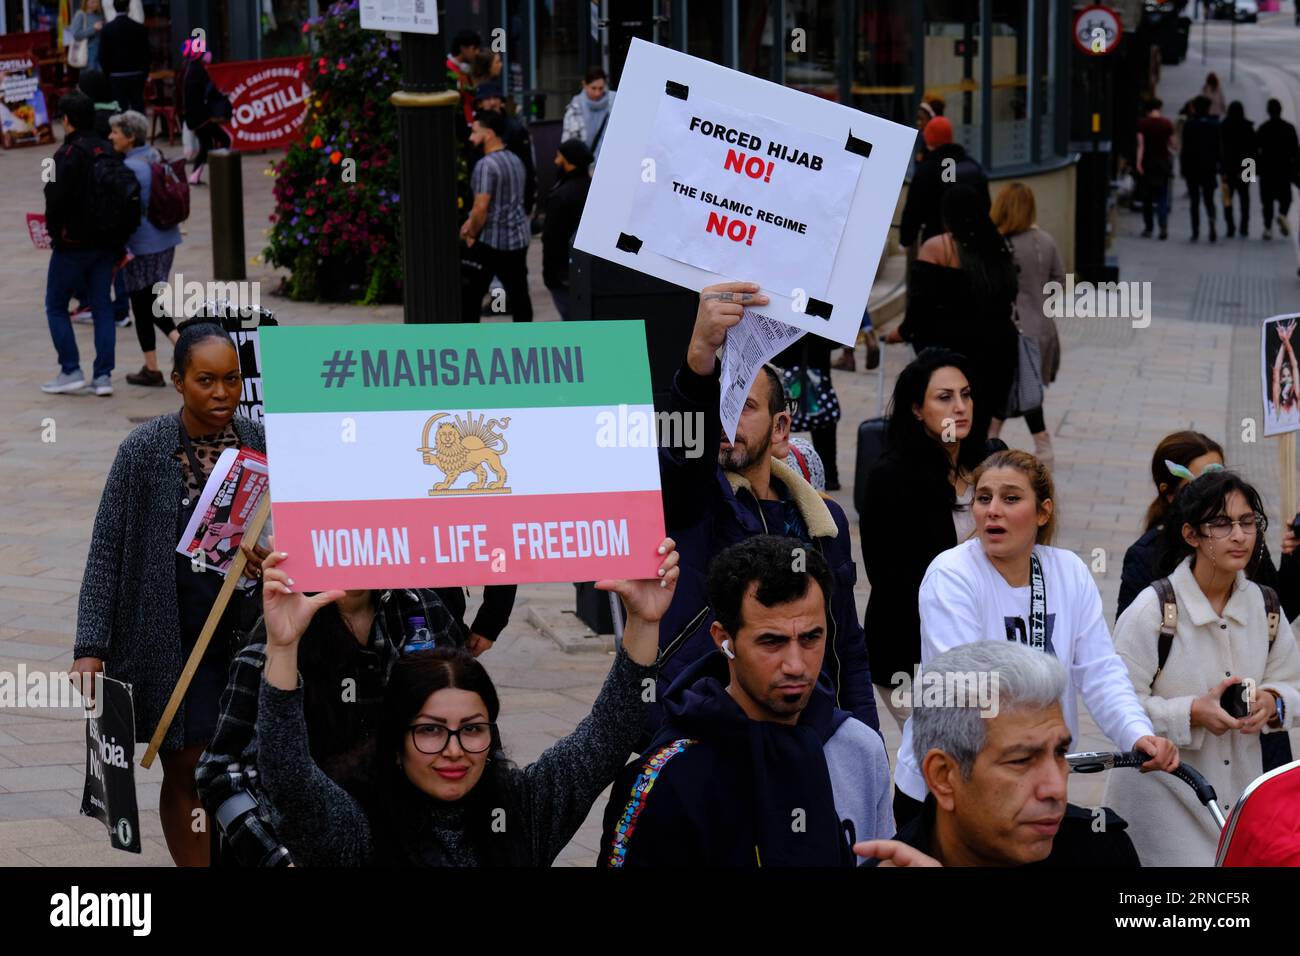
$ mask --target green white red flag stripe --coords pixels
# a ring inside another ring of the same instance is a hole
[[[514,325],[361,326],[264,329],[261,348],[272,502],[277,548],[290,554],[284,566],[300,590],[588,580],[605,577],[654,577],[664,530],[644,330],[640,321]]]

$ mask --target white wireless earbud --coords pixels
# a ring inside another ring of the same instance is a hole
[[[736,658],[732,648],[730,639],[725,639],[721,645],[721,650],[727,658],[733,660]]]

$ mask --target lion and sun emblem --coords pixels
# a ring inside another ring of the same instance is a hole
[[[453,495],[508,494],[512,491],[506,486],[507,472],[500,460],[508,448],[505,437],[497,431],[509,427],[510,417],[486,420],[482,413],[476,418],[468,411],[463,419],[446,412],[433,414],[426,422],[423,431],[423,446],[417,449],[423,456],[424,464],[437,467],[446,476],[427,491],[430,496]],[[473,473],[475,479],[462,489],[452,487],[465,473]],[[438,423],[430,446],[430,434],[436,423],[445,418],[450,420]],[[494,480],[487,480],[490,469]]]

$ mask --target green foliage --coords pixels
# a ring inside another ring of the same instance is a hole
[[[274,167],[276,207],[265,257],[271,264],[293,270],[288,292],[293,299],[348,298],[346,275],[361,289],[363,304],[401,301],[400,181],[397,150],[397,114],[388,97],[400,86],[400,48],[381,31],[361,30],[356,0],[333,4],[321,17],[306,22],[302,29],[314,38],[317,52],[304,64],[304,74],[311,87],[303,136]]]

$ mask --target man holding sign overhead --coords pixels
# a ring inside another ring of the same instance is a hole
[[[864,636],[852,591],[856,576],[846,518],[839,505],[818,495],[802,476],[784,463],[789,437],[790,416],[781,378],[765,365],[749,391],[731,442],[724,438],[719,413],[721,367],[716,355],[730,329],[740,322],[746,307],[769,304],[755,283],[733,282],[710,286],[703,291],[685,362],[675,375],[672,393],[672,414],[697,416],[704,424],[703,456],[691,457],[686,448],[660,448],[660,470],[666,525],[680,545],[682,571],[675,598],[662,627],[658,700],[679,674],[715,648],[709,631],[716,615],[705,593],[706,574],[714,556],[735,543],[757,535],[776,534],[794,538],[823,557],[830,568],[833,585],[827,647],[821,674],[834,690],[836,704],[874,729],[879,727]],[[800,548],[791,553],[791,568],[806,567],[807,553]],[[650,713],[655,727],[663,715],[657,704]]]

